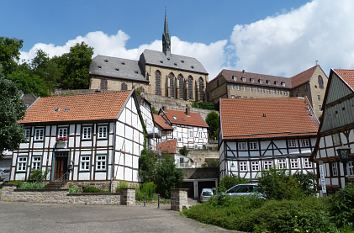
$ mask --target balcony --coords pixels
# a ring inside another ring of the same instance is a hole
[[[64,136],[60,136],[62,137],[57,137],[56,141],[56,145],[55,147],[59,149],[66,149],[67,147],[68,141],[68,137]]]

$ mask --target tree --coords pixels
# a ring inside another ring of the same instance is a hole
[[[187,157],[189,153],[189,151],[186,146],[182,146],[184,147],[179,150],[179,154]]]
[[[153,181],[155,180],[156,172],[157,155],[151,151],[149,150],[144,149],[141,153],[141,155],[139,159],[139,177],[141,182],[143,183]]]
[[[219,114],[215,111],[213,111],[209,113],[206,118],[206,121],[209,127],[208,132],[209,138],[212,139],[218,139],[219,123]]]
[[[15,84],[9,80],[5,79],[1,74],[0,77],[0,132],[0,157],[3,151],[8,150],[13,150],[17,149],[20,142],[23,141],[23,128],[16,122],[24,116],[25,111],[25,107],[22,102],[20,97],[20,93]]]
[[[16,69],[17,65],[17,63],[15,63],[19,60],[20,52],[21,47],[22,49],[23,42],[24,41],[5,37],[0,37],[0,64],[2,67],[2,72],[6,75],[12,72]]]

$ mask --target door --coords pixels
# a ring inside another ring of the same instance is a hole
[[[55,180],[63,177],[64,175],[67,171],[67,159],[68,161],[67,155],[67,153],[65,157],[65,154],[58,154],[56,155],[55,166],[55,171],[54,176]]]

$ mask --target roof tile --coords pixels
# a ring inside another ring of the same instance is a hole
[[[182,125],[186,125],[200,127],[208,127],[208,125],[199,113],[194,112],[190,112],[188,116],[185,112],[186,111],[178,110],[171,110],[169,109],[164,111],[165,112],[168,119],[172,124]]]
[[[153,114],[154,120],[157,125],[164,130],[172,130],[173,128],[164,120],[162,116],[155,114]]]
[[[342,69],[334,69],[335,72],[339,75],[341,79],[347,83],[350,88],[354,91],[354,70]]]
[[[169,140],[159,143],[158,146],[158,150],[162,153],[175,154],[177,150],[177,139],[171,139],[173,140]]]

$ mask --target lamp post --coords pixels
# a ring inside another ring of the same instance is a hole
[[[352,150],[348,147],[342,147],[337,149],[337,153],[339,157],[340,161],[341,162],[343,163],[344,175],[345,179],[345,183],[347,183],[347,163],[349,160],[349,155],[351,151]]]

